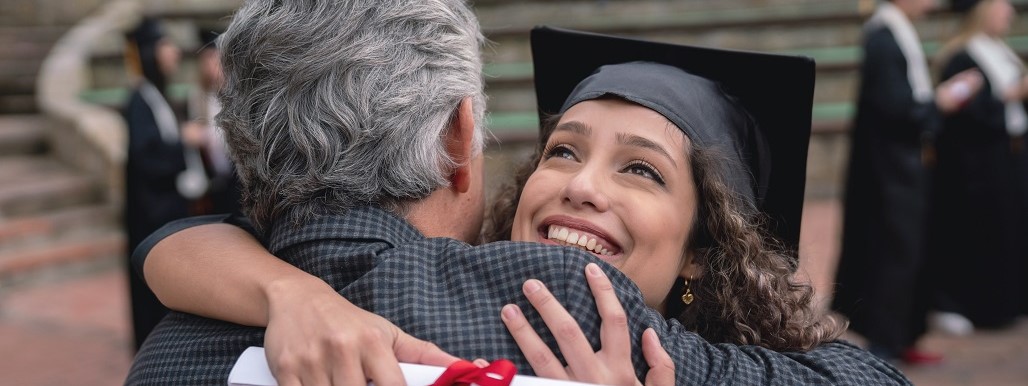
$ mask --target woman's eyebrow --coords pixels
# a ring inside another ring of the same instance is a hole
[[[679,168],[677,164],[664,147],[655,142],[637,135],[626,133],[617,133],[616,136],[618,144],[637,147],[653,151],[667,158],[675,168]]]
[[[567,131],[576,134],[584,136],[591,136],[591,127],[581,122],[577,121],[570,121],[561,124],[557,126],[554,130],[554,132],[563,131]]]

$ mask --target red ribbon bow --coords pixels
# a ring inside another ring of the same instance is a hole
[[[474,384],[480,386],[509,386],[516,372],[516,368],[511,361],[504,359],[492,361],[488,367],[480,368],[471,362],[462,360],[454,363],[449,366],[431,386],[443,386],[470,385]]]

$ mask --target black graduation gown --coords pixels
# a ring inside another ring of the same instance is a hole
[[[1024,272],[1021,265],[1025,252],[1022,238],[1026,235],[1024,195],[1025,157],[1023,137],[1013,138],[1006,132],[1005,103],[995,97],[987,77],[981,91],[960,111],[946,117],[937,142],[938,160],[936,171],[929,250],[933,267],[938,273],[937,300],[939,309],[964,314],[978,327],[998,327],[1011,323],[1020,312],[1019,308],[1026,289],[1019,284]],[[947,79],[964,70],[980,67],[966,51],[959,51],[943,66],[942,79]],[[1011,141],[1020,141],[1021,152],[1012,151]]]
[[[129,142],[125,174],[126,204],[124,215],[128,239],[128,251],[132,251],[147,236],[168,222],[187,216],[187,200],[179,194],[176,188],[176,178],[185,168],[182,143],[166,143],[162,138],[153,112],[137,89],[133,92],[123,113],[127,124]],[[129,274],[136,349],[167,311],[142,280],[130,270]]]
[[[864,38],[864,58],[860,70],[860,85],[856,117],[851,136],[851,155],[845,194],[842,248],[833,307],[850,319],[852,329],[867,338],[879,354],[898,355],[902,349],[911,346],[924,331],[924,317],[927,311],[927,290],[924,281],[924,239],[929,181],[929,174],[921,159],[922,139],[938,131],[941,118],[934,102],[920,103],[914,100],[907,72],[907,62],[891,31],[884,26],[866,31]]]

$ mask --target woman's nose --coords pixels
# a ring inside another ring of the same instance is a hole
[[[599,172],[585,167],[573,176],[563,190],[563,199],[577,209],[586,209],[591,208],[599,212],[603,212],[609,210],[609,200],[608,196],[604,190],[605,183]]]

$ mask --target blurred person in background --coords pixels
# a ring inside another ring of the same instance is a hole
[[[929,177],[926,162],[931,160],[931,143],[940,127],[943,114],[955,111],[982,84],[981,75],[975,72],[960,73],[934,90],[919,38],[911,22],[922,17],[934,7],[934,0],[893,0],[881,3],[865,26],[857,110],[852,135],[852,147],[844,205],[844,232],[833,308],[850,318],[851,329],[867,339],[870,351],[883,358],[916,364],[939,362],[942,356],[918,351],[914,345],[924,331],[929,299],[925,273],[924,252]]]
[[[982,89],[971,97],[965,108],[945,118],[937,143],[938,159],[934,182],[929,254],[938,283],[935,301],[940,313],[934,313],[930,319],[933,326],[957,335],[971,333],[973,326],[992,328],[1008,326],[1020,313],[1025,290],[1021,281],[1025,254],[1026,214],[1025,185],[1028,172],[1024,135],[1028,128],[1028,118],[1024,103],[1028,90],[1024,63],[1003,40],[1008,33],[1016,12],[1008,0],[955,0],[952,4],[955,11],[965,13],[961,31],[943,47],[937,61],[943,81],[969,69],[980,69],[985,79]]]
[[[222,110],[217,94],[224,83],[224,76],[220,60],[220,53],[216,41],[219,34],[209,28],[198,28],[198,35],[201,45],[197,55],[198,87],[191,93],[188,106],[191,122],[183,128],[194,141],[199,144],[209,182],[207,192],[193,203],[190,213],[194,215],[221,213],[231,213],[240,210],[241,194],[233,165],[229,157],[228,150],[222,131],[214,124],[216,115]]]
[[[205,190],[205,177],[196,173],[203,170],[195,168],[196,152],[190,153],[184,145],[178,119],[167,98],[167,80],[178,71],[181,58],[180,49],[164,36],[161,24],[153,18],[146,18],[127,35],[126,54],[127,66],[138,78],[123,113],[128,129],[128,146],[125,177],[126,194],[125,221],[128,240],[128,251],[132,251],[144,238],[167,222],[188,216],[187,201],[198,196]],[[137,350],[152,329],[167,312],[145,283],[134,274],[129,274],[134,341]],[[193,158],[193,167],[187,162],[191,154]]]

